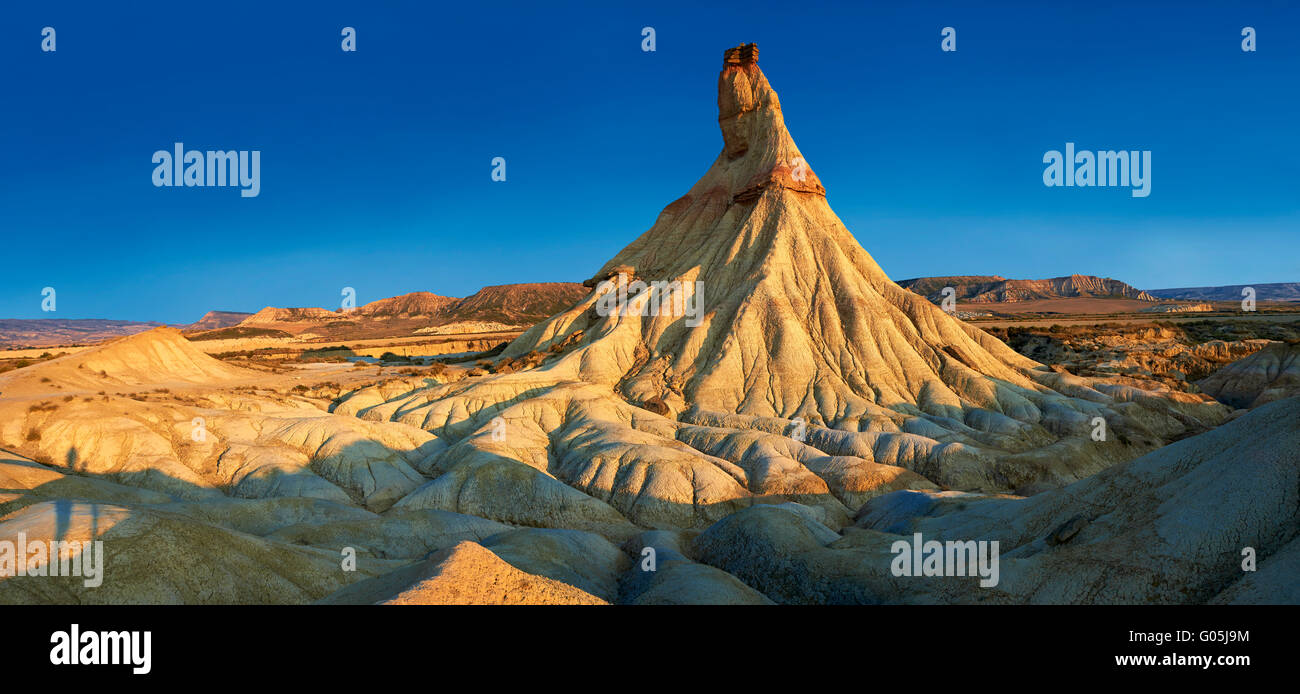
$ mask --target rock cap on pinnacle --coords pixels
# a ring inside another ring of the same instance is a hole
[[[748,43],[724,50],[724,66],[737,65],[752,65],[756,64],[758,60],[759,50],[756,43]]]

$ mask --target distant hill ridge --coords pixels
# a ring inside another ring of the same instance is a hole
[[[46,318],[42,319],[0,319],[0,347],[22,348],[27,347],[34,348],[93,343],[113,338],[136,334],[164,325],[162,323],[103,319],[70,319]]]
[[[591,291],[579,283],[520,283],[485,287],[474,294],[464,298],[446,297],[423,291],[377,300],[363,305],[352,311],[330,310],[322,308],[287,308],[267,307],[244,319],[237,325],[262,327],[279,324],[325,323],[341,320],[420,320],[432,325],[471,321],[499,323],[517,326],[530,325],[561,311],[587,295]]]
[[[1234,285],[1157,289],[1149,290],[1149,293],[1160,298],[1197,301],[1241,301],[1243,288],[1250,287],[1256,291],[1255,298],[1260,301],[1300,301],[1300,282],[1285,282],[1283,283],[1262,283],[1247,285]]]
[[[945,276],[908,279],[897,282],[900,286],[922,295],[936,304],[942,300],[944,287],[953,287],[958,301],[965,303],[1006,303],[1046,299],[1088,297],[1121,297],[1135,300],[1157,302],[1159,298],[1119,280],[1088,275],[1073,274],[1068,276],[1033,280],[1019,280],[996,276]]]
[[[235,326],[239,323],[253,314],[245,312],[225,311],[215,311],[208,312],[196,322],[183,326],[179,326],[182,330],[189,331],[211,330]]]

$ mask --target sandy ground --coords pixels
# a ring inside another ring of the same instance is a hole
[[[1077,314],[1135,313],[1155,305],[1150,302],[1126,299],[1077,298],[1063,298],[1001,303],[958,303],[958,311],[983,311],[999,313],[1054,313]]]

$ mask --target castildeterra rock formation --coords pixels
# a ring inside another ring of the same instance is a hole
[[[900,286],[922,295],[936,303],[942,302],[944,288],[952,286],[957,301],[968,303],[1004,303],[1063,298],[1124,298],[1154,302],[1160,299],[1118,280],[1076,274],[1069,276],[1037,280],[1017,280],[994,276],[954,276],[917,278],[898,281]]]
[[[831,523],[843,520],[866,500],[892,490],[949,488],[999,491],[1060,486],[1222,421],[1227,409],[1204,396],[1142,389],[1053,372],[893,283],[831,211],[823,187],[787,132],[779,101],[749,51],[729,52],[717,85],[723,150],[703,178],[585,284],[597,291],[513,341],[501,358],[538,367],[392,396],[372,388],[353,394],[335,410],[421,427],[452,443],[438,463],[439,477],[398,503],[404,508],[437,508],[519,523],[620,532],[625,525],[699,527],[761,500],[786,500],[815,505]],[[621,276],[663,287],[662,295],[629,298],[622,311],[601,311],[611,286],[601,281]],[[650,300],[679,309],[701,299],[697,325],[679,310],[649,311]],[[1099,418],[1110,430],[1105,442],[1090,438]]]
[[[0,539],[68,530],[70,538],[103,537],[112,548],[111,585],[89,591],[76,581],[26,577],[0,580],[0,602],[182,602],[611,603],[1145,602],[1266,601],[1293,597],[1298,517],[1297,398],[1265,406],[1209,433],[1230,411],[1207,397],[1054,372],[892,282],[830,209],[822,183],[797,150],[752,44],[726,51],[717,89],[723,149],[702,179],[594,276],[580,299],[513,341],[487,375],[416,376],[327,385],[227,368],[165,330],[148,333],[119,350],[116,343],[0,376],[0,446],[22,453],[0,458]],[[936,540],[1002,541],[1002,582],[990,590],[968,577],[906,579],[891,575],[891,545],[917,529]],[[1245,544],[1260,550],[1261,571],[1242,580],[1235,551]],[[618,276],[656,288],[619,299]],[[357,572],[339,571],[342,547],[357,551]],[[658,570],[639,569],[645,548],[654,548]],[[173,391],[135,382],[190,383]],[[193,438],[196,417],[207,435]]]

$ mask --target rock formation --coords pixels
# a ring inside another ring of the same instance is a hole
[[[1276,599],[1296,534],[1296,400],[1274,403],[1199,437],[1228,417],[1229,409],[1205,396],[1069,375],[1041,365],[892,282],[831,211],[824,188],[786,131],[782,110],[749,45],[727,50],[718,83],[722,151],[702,179],[593,276],[568,307],[520,336],[485,370],[368,380],[330,364],[285,375],[238,369],[201,354],[174,331],[158,330],[0,376],[0,446],[19,453],[0,460],[0,537],[50,537],[71,508],[77,537],[112,539],[111,592],[31,576],[0,580],[0,602],[271,602],[765,604],[772,602],[1169,602]],[[890,543],[916,528],[941,538],[1000,540],[1007,554],[1003,583],[984,593],[963,579],[910,581],[889,575]],[[1239,583],[1231,550],[1248,541],[1261,549],[1266,575]],[[355,552],[356,572],[340,570],[340,552]]]
[[[1089,325],[1038,327],[1015,326],[992,330],[1019,352],[1028,357],[1075,375],[1108,377],[1130,385],[1146,388],[1166,387],[1181,390],[1194,390],[1194,382],[1237,360],[1259,351],[1270,344],[1270,339],[1206,339],[1202,332],[1217,332],[1184,329],[1175,324],[1164,325],[1117,323],[1103,326]]]
[[[1068,276],[1038,280],[1017,280],[994,276],[958,276],[917,278],[898,281],[899,285],[926,297],[936,304],[942,301],[944,288],[952,286],[957,301],[967,303],[1009,303],[1044,299],[1090,297],[1095,298],[1119,297],[1154,302],[1161,299],[1118,280],[1076,274]]]
[[[1002,491],[1063,485],[1224,420],[1226,409],[1203,396],[1134,387],[1053,372],[893,283],[830,210],[823,187],[786,130],[780,103],[758,66],[728,52],[718,85],[723,150],[703,178],[585,284],[595,290],[573,307],[530,329],[507,348],[501,358],[539,367],[444,385],[388,398],[363,389],[343,401],[335,411],[424,428],[450,444],[434,465],[436,478],[397,503],[400,508],[450,510],[512,523],[585,529],[620,540],[632,527],[700,527],[759,501],[795,501],[818,507],[831,524],[842,521],[868,499],[894,490],[948,488]],[[662,294],[634,296],[615,311],[604,310],[620,277],[662,288]],[[684,313],[696,286],[702,295],[698,326]],[[1099,417],[1110,430],[1105,442],[1090,437]]]
[[[1288,343],[1275,343],[1240,360],[1225,366],[1197,383],[1204,392],[1233,407],[1252,408],[1271,402],[1300,395],[1300,342],[1293,341]]]
[[[1216,309],[1212,304],[1204,303],[1183,303],[1179,304],[1161,304],[1140,310],[1146,313],[1182,313],[1205,312],[1211,312]]]

